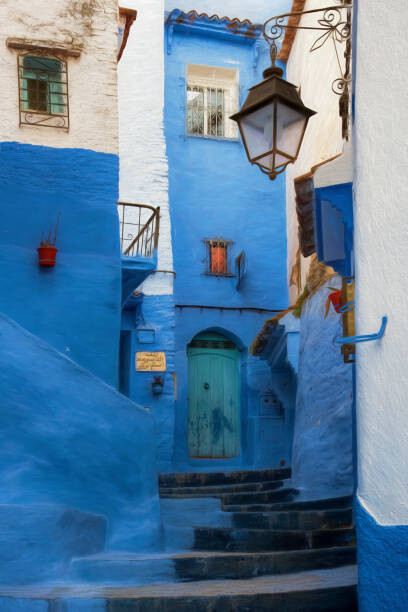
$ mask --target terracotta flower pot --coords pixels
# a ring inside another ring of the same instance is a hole
[[[44,246],[37,249],[39,257],[39,265],[42,267],[54,267],[57,253],[58,249],[52,246]]]
[[[342,306],[341,300],[342,296],[342,290],[338,290],[329,294],[329,298],[336,312],[339,312]]]

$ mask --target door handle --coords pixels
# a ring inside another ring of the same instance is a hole
[[[208,390],[210,386],[208,382],[205,382],[203,386],[204,386],[204,389]]]

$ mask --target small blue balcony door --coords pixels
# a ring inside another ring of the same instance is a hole
[[[218,334],[201,334],[194,339],[188,348],[189,411],[188,416],[188,438],[189,456],[197,458],[230,458],[238,456],[240,449],[239,388],[239,362],[240,354],[233,342]]]

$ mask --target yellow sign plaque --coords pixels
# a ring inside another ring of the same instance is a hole
[[[136,352],[136,371],[155,372],[162,372],[166,370],[166,356],[164,352]]]

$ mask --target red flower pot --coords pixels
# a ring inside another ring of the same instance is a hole
[[[339,312],[342,306],[341,300],[342,296],[342,290],[338,290],[329,294],[329,298],[336,312]]]
[[[52,246],[44,246],[37,249],[39,257],[39,265],[42,267],[54,267],[57,253],[58,249]]]

